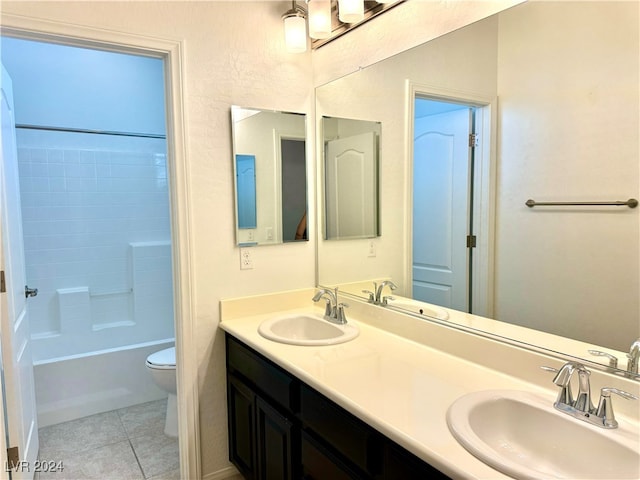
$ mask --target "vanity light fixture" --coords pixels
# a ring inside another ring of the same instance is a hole
[[[287,51],[290,53],[304,53],[307,49],[307,28],[305,16],[305,10],[297,5],[295,0],[292,0],[292,8],[283,14],[282,17],[284,24],[285,42]]]
[[[328,38],[332,32],[331,0],[308,0],[308,7],[309,36],[313,39],[323,39]]]
[[[302,53],[306,51],[308,42],[307,31],[311,41],[312,48],[318,48],[323,45],[396,5],[402,3],[407,0],[304,0],[306,7],[299,5],[296,0],[292,0],[292,7],[282,15],[284,27],[286,50],[290,53]]]
[[[341,22],[350,24],[354,23],[358,23],[364,19],[364,0],[338,0],[338,17]]]

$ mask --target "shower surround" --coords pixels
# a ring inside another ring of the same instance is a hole
[[[27,278],[30,286],[38,287],[38,296],[30,299],[30,318],[40,426],[67,420],[79,416],[161,398],[163,394],[154,385],[144,367],[146,355],[172,344],[174,335],[169,204],[165,139],[18,129],[17,134]],[[117,381],[125,375],[127,386]],[[91,378],[92,374],[101,378],[100,383]],[[130,386],[140,385],[132,391]]]

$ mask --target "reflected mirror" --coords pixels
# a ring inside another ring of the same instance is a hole
[[[379,235],[378,206],[378,177],[379,145],[382,125],[378,122],[329,117],[323,117],[322,122],[324,157],[324,238],[337,240],[371,238]]]
[[[236,244],[247,246],[278,244],[295,241],[308,240],[307,223],[306,146],[306,118],[304,114],[271,111],[233,106],[231,112],[232,120],[233,154],[236,219]]]
[[[626,206],[526,206],[529,198],[539,202],[606,202],[639,198],[639,65],[638,2],[526,2],[317,88],[317,115],[380,119],[386,135],[380,154],[380,214],[382,235],[373,246],[366,242],[319,242],[319,284],[336,285],[364,299],[372,281],[391,278],[398,287],[392,295],[412,299],[416,297],[413,250],[415,191],[434,187],[414,184],[416,126],[432,113],[420,110],[417,99],[451,103],[473,109],[472,126],[479,127],[476,138],[467,145],[470,216],[461,235],[450,242],[465,245],[461,284],[469,289],[465,306],[451,308],[498,320],[473,326],[547,349],[607,365],[607,358],[590,355],[589,348],[614,353],[624,370],[630,345],[640,336],[639,209]],[[422,230],[448,224],[441,215],[439,221],[420,226]],[[442,171],[440,188],[447,186],[447,173]],[[439,259],[436,268],[451,269]],[[472,323],[478,318],[458,315]],[[563,351],[570,344],[576,351]]]

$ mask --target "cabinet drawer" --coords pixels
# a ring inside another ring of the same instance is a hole
[[[382,438],[376,431],[348,412],[305,385],[301,389],[301,395],[300,416],[304,427],[312,430],[336,451],[362,470],[372,475],[379,473],[382,467]]]
[[[294,378],[269,360],[227,334],[226,341],[227,366],[229,370],[245,379],[263,395],[273,400],[282,407],[294,413],[297,409],[297,403],[295,399],[297,395],[296,382]]]

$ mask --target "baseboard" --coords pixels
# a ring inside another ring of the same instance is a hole
[[[201,480],[222,480],[236,476],[241,474],[234,466],[230,466],[225,468],[209,474],[203,476]]]

